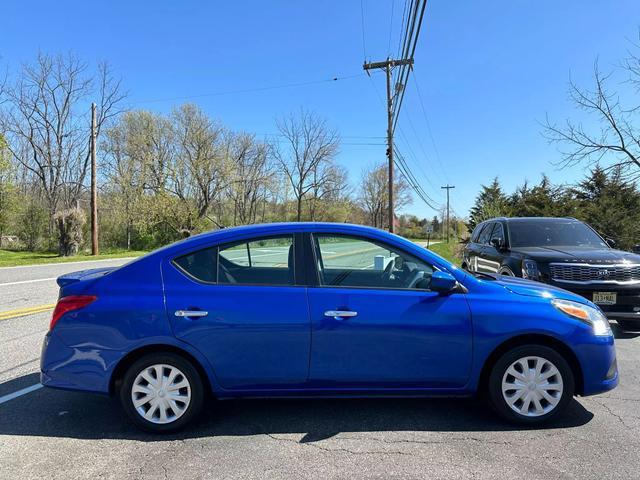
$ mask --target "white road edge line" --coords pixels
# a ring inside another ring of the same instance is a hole
[[[141,257],[120,257],[118,258],[114,258],[94,260],[75,261],[65,262],[57,262],[47,263],[28,265],[24,265],[5,267],[0,267],[0,271],[4,270],[26,268],[30,268],[52,266],[77,265],[76,264],[92,263],[105,262],[123,260],[130,260]]]
[[[50,281],[56,280],[57,277],[52,277],[50,278],[38,279],[21,281],[2,283],[0,283],[0,287],[5,286],[15,285],[31,283],[37,282]]]
[[[2,404],[19,397],[25,395],[43,388],[42,384],[38,383],[22,389],[7,395],[0,397],[0,404]]]

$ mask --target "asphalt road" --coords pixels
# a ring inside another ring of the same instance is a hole
[[[139,432],[125,418],[114,400],[101,396],[37,388],[40,347],[50,316],[50,310],[0,320],[0,479],[85,478],[141,479],[146,478],[243,478],[254,479],[307,478],[430,478],[490,479],[517,478],[617,478],[640,478],[640,337],[616,330],[621,386],[608,394],[575,400],[562,420],[543,429],[514,428],[496,419],[483,405],[471,400],[380,399],[376,400],[262,400],[214,402],[194,426],[176,436],[151,436]],[[123,263],[112,261],[106,262],[0,269],[0,319],[4,312],[54,303],[58,292],[52,278],[67,271]],[[9,400],[9,396],[29,386],[36,390]]]

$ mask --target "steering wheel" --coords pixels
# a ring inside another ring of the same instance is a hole
[[[393,260],[388,263],[388,264],[385,268],[385,269],[381,277],[384,282],[389,281],[393,279],[393,274],[394,262]]]

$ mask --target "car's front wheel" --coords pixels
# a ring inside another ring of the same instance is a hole
[[[145,430],[153,432],[171,432],[182,428],[198,414],[202,406],[204,393],[202,381],[197,371],[192,364],[181,356],[171,353],[148,354],[134,362],[127,370],[122,381],[119,394],[121,403],[125,411],[135,424]]]
[[[540,423],[549,420],[564,410],[574,394],[574,378],[569,364],[558,352],[548,347],[540,345],[527,345],[517,347],[507,352],[495,363],[489,377],[488,386],[489,398],[495,410],[504,418],[512,422],[530,424]]]

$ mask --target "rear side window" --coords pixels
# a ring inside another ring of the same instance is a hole
[[[189,275],[202,282],[224,284],[275,285],[291,285],[295,284],[294,271],[294,245],[293,236],[284,236],[260,238],[247,241],[225,244],[191,253],[175,259],[174,264]]]
[[[482,244],[488,244],[495,224],[494,222],[486,224],[479,236],[477,243]]]
[[[200,281],[208,283],[215,283],[217,280],[217,247],[212,247],[188,254],[174,259],[173,263],[189,275]]]

